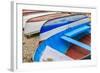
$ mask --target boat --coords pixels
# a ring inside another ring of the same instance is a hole
[[[23,24],[23,29],[26,31],[24,31],[26,34],[27,28],[30,28],[26,26],[28,25],[27,21],[33,18],[44,15],[56,13],[57,12],[54,12],[50,11],[52,12],[44,11],[31,10],[24,9],[22,12],[24,13],[22,13],[23,17],[22,16]],[[30,23],[29,22],[29,24],[30,24]],[[31,24],[32,24],[32,23],[31,22]]]
[[[33,34],[40,33],[40,30],[43,24],[49,20],[55,18],[66,16],[70,15],[70,14],[63,12],[64,13],[60,12],[44,12],[40,13],[37,13],[28,15],[23,17],[23,23],[24,33],[25,35],[29,35]]]
[[[83,14],[76,14],[72,15],[61,17],[56,18],[48,20],[49,21],[45,22],[41,28],[40,33],[40,43],[38,47],[35,51],[35,52],[32,57],[32,61],[38,62],[42,61],[40,62],[49,61],[61,61],[74,60],[78,60],[91,59],[91,47],[90,43],[91,37],[91,18]]]

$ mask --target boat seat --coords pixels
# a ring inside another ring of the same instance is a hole
[[[79,28],[73,30],[69,32],[65,33],[65,36],[74,37],[74,36],[86,31],[90,33],[90,27],[86,25],[84,26],[83,26]]]
[[[79,41],[73,39],[67,36],[63,36],[60,38],[66,41],[76,45],[85,49],[86,49],[90,51],[91,49],[91,47],[90,46],[83,43]]]

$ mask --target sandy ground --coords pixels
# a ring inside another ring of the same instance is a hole
[[[22,48],[23,52],[22,55],[23,53],[23,62],[32,62],[32,59],[31,59],[34,52],[38,46],[39,42],[39,34],[32,35],[32,36],[28,38],[23,34],[23,44]]]

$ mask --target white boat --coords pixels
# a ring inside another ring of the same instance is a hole
[[[28,19],[32,18],[44,15],[48,14],[57,13],[55,12],[45,12],[37,13],[39,12],[35,13],[32,13],[28,12],[31,13],[27,15],[23,15],[23,29],[27,23],[26,24],[27,20],[30,20]]]
[[[65,16],[71,15],[67,13],[62,13],[62,12],[46,12],[46,13],[39,13],[39,14],[34,14],[23,18],[24,22],[23,22],[24,25],[23,25],[23,28],[24,28],[24,33],[25,35],[30,35],[31,34],[39,33],[42,26],[44,23],[51,19],[58,18],[58,17],[64,17]],[[31,19],[30,17],[32,17]],[[30,18],[30,19],[29,18]],[[29,19],[29,20],[28,19]]]

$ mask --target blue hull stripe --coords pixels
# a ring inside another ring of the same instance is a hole
[[[44,33],[45,32],[53,29],[61,26],[66,25],[79,20],[87,18],[87,17],[83,18],[77,20],[77,19],[73,21],[69,21],[67,20],[61,23],[57,23],[55,24],[54,22],[54,25],[42,26],[42,28],[40,32],[40,33]],[[44,25],[46,25],[45,23]]]

